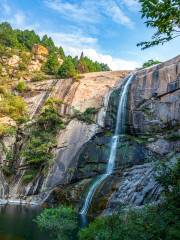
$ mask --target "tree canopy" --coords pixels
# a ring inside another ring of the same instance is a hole
[[[147,61],[143,64],[143,66],[141,67],[145,68],[155,65],[161,63],[160,61],[151,59]]]
[[[58,75],[63,78],[68,78],[75,77],[76,73],[77,73],[76,70],[75,65],[74,65],[72,57],[68,56],[64,61],[62,65],[61,66],[58,71]]]
[[[139,46],[143,49],[145,49],[156,45],[163,44],[175,38],[180,36],[180,0],[139,0],[140,3],[142,8],[141,7],[142,18],[146,19],[145,23],[147,27],[151,27],[156,29],[156,31],[153,35],[151,40],[138,43],[137,46]]]

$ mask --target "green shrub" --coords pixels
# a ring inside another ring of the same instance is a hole
[[[22,179],[22,181],[26,184],[32,181],[36,175],[37,174],[37,170],[27,170],[23,176]]]
[[[34,72],[31,78],[31,81],[34,82],[42,81],[47,79],[47,76],[45,75],[41,72]]]
[[[78,119],[80,121],[86,122],[86,123],[90,124],[94,123],[94,117],[98,110],[94,108],[87,108],[82,114],[80,111],[76,110],[74,110],[74,117]]]
[[[3,173],[6,177],[10,177],[12,174],[11,168],[9,166],[5,165],[1,167]]]
[[[49,232],[50,232],[53,237],[58,240],[75,240],[78,229],[78,222],[77,215],[74,209],[70,207],[67,207],[61,206],[57,208],[46,209],[37,217],[36,222],[40,228]]]
[[[145,68],[158,64],[162,63],[161,62],[157,60],[149,59],[151,60],[149,60],[143,64],[142,68]]]
[[[26,63],[22,62],[20,62],[18,66],[18,69],[21,71],[23,71],[27,70],[27,66],[28,67]]]
[[[16,131],[16,128],[8,125],[6,124],[4,124],[0,123],[0,137],[1,137],[9,135],[14,135]]]
[[[16,96],[11,94],[5,94],[0,101],[0,115],[3,115],[8,116],[15,120],[16,121],[21,121],[22,117],[25,118],[23,117],[27,116],[27,106],[24,100],[20,96]]]
[[[21,82],[20,80],[16,86],[16,90],[21,93],[28,90],[28,88],[25,82],[26,81],[21,80]]]

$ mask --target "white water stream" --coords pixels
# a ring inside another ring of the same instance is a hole
[[[110,154],[107,165],[106,172],[98,177],[94,183],[92,185],[89,190],[84,202],[82,209],[80,210],[80,214],[82,215],[86,215],[87,213],[93,197],[97,189],[104,180],[113,173],[116,157],[117,147],[118,143],[121,139],[125,133],[126,110],[128,101],[128,92],[130,84],[133,78],[133,75],[129,75],[125,80],[125,82],[121,89],[119,102],[117,114],[116,125],[115,131],[113,136],[111,140],[111,147]]]

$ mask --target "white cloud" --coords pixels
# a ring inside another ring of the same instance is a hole
[[[118,4],[114,1],[110,0],[105,0],[107,1],[101,1],[101,3],[104,7],[105,13],[106,14],[111,17],[114,21],[122,25],[129,27],[133,27],[134,23],[132,21],[122,10]]]
[[[59,0],[45,0],[45,4],[50,8],[57,11],[63,15],[65,17],[70,20],[72,20],[72,19],[79,22],[79,21],[88,22],[95,22],[97,21],[97,17],[98,15],[96,10],[94,8],[93,11],[89,9],[88,9],[90,6],[90,2],[87,1],[87,0],[82,3],[69,3],[65,1]],[[92,9],[92,4],[91,6]],[[87,5],[88,3],[88,7]]]
[[[139,65],[138,63],[134,61],[130,61],[119,58],[114,58],[110,55],[104,54],[98,52],[94,49],[83,49],[84,55],[85,55],[92,59],[92,60],[97,61],[99,62],[108,64],[109,67],[113,70],[132,70],[138,67],[139,67]]]
[[[136,11],[138,11],[140,9],[140,5],[138,0],[122,0],[122,3],[126,6],[127,6],[129,10]]]
[[[39,35],[42,36],[45,34],[52,37],[56,45],[61,46],[62,46],[65,48],[75,48],[79,49],[79,48],[96,47],[97,45],[98,40],[95,38],[87,36],[83,34],[80,31],[78,32],[79,31],[71,33],[57,32],[39,32]]]
[[[116,2],[115,0],[98,0],[100,1],[92,0],[85,0],[81,1],[78,3],[67,3],[66,1],[60,0],[44,0],[46,5],[50,8],[59,12],[60,13],[69,20],[71,21],[73,20],[82,24],[84,24],[84,22],[89,23],[95,23],[102,22],[105,16],[110,18],[115,22],[119,24],[123,25],[127,27],[132,27],[133,23],[131,19],[130,19]]]

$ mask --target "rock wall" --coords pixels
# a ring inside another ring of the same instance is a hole
[[[104,208],[106,214],[117,209],[120,204],[126,205],[140,206],[144,204],[159,201],[160,197],[161,188],[155,180],[156,164],[159,160],[168,160],[177,159],[180,146],[178,130],[180,117],[179,105],[180,105],[179,83],[180,75],[180,56],[171,60],[148,69],[140,70],[135,73],[129,93],[129,105],[127,111],[127,117],[126,126],[127,134],[124,138],[118,145],[116,157],[116,164],[114,172],[114,178],[102,184],[94,196],[89,212],[99,214]],[[82,148],[79,156],[77,169],[74,179],[78,184],[86,179],[84,190],[86,192],[90,183],[98,175],[104,173],[107,161],[110,153],[111,139],[115,127],[121,84],[119,88],[115,89],[109,97],[109,102],[106,113],[104,128],[101,132],[97,134],[86,144]]]
[[[54,151],[55,159],[45,176],[39,173],[36,179],[28,184],[24,184],[21,179],[24,172],[20,169],[21,162],[18,158],[16,162],[17,173],[14,178],[9,180],[4,177],[2,173],[0,175],[0,193],[2,199],[11,202],[27,202],[39,204],[45,201],[69,202],[79,207],[83,200],[86,192],[89,186],[96,176],[104,172],[110,151],[111,137],[114,131],[119,100],[120,87],[122,87],[123,79],[129,72],[111,72],[93,73],[85,74],[78,82],[71,79],[63,80],[65,79],[43,81],[38,83],[31,83],[31,92],[24,97],[28,105],[32,120],[40,111],[48,96],[62,100],[62,108],[59,110],[62,117],[69,120],[66,128],[60,131],[57,137],[58,144]],[[180,116],[179,105],[180,55],[175,58],[161,64],[143,70],[135,71],[134,78],[129,93],[129,104],[127,110],[127,119],[126,124],[127,134],[124,138],[118,145],[115,170],[113,176],[109,177],[100,187],[94,196],[90,212],[98,214],[104,210],[107,213],[117,210],[119,204],[140,206],[146,203],[151,203],[160,199],[161,187],[155,182],[155,164],[160,160],[170,160],[178,157],[179,145],[178,129]],[[71,117],[75,110],[82,112],[91,107],[98,110],[93,124],[88,124]],[[18,144],[23,140],[22,134]],[[1,165],[3,161],[1,157]]]
[[[135,147],[136,151],[140,148],[143,149],[144,155],[139,152],[135,155],[133,161],[131,161],[131,166],[124,167],[120,175],[119,181],[116,185],[117,189],[113,193],[109,199],[104,213],[108,213],[117,209],[119,205],[141,206],[147,203],[151,203],[159,201],[160,197],[161,188],[155,180],[156,171],[156,167],[158,160],[171,161],[177,161],[180,155],[179,153],[180,145],[179,133],[180,115],[180,56],[177,57],[164,63],[143,70],[137,71],[134,75],[134,79],[132,83],[129,95],[129,104],[127,124],[127,131],[131,140],[137,144]],[[107,116],[107,126],[113,126],[113,124],[108,124],[114,121],[113,109],[117,99],[115,96],[110,107],[111,111]],[[117,153],[117,160],[123,165],[123,157]],[[128,154],[126,157],[126,161],[131,157],[131,148],[128,148]],[[121,144],[121,153],[124,151]]]
[[[138,71],[135,75],[135,80],[134,80],[131,88],[130,103],[130,115],[133,129],[135,133],[139,134],[144,133],[148,133],[152,131],[157,132],[162,132],[163,129],[174,127],[179,124],[180,114],[179,95],[180,97],[180,56],[177,57],[164,63],[158,65],[144,70]]]
[[[99,130],[103,126],[105,113],[110,92],[116,87],[119,82],[128,72],[118,71],[120,72],[108,72],[84,74],[82,78],[78,81],[74,81],[71,79],[48,80],[40,82],[30,83],[29,82],[31,91],[27,93],[24,97],[28,105],[29,113],[32,120],[38,115],[41,109],[48,98],[51,97],[61,100],[63,104],[59,110],[61,115],[64,119],[68,118],[69,121],[65,129],[60,131],[57,137],[57,146],[54,150],[54,162],[50,167],[46,175],[39,173],[35,179],[28,184],[24,184],[22,178],[24,171],[22,167],[23,163],[23,159],[18,159],[14,162],[16,170],[15,176],[11,179],[7,179],[2,175],[0,182],[1,196],[0,202],[6,203],[4,202],[18,203],[29,202],[32,204],[40,204],[48,197],[50,192],[58,185],[67,184],[73,178],[73,170],[76,166],[79,152],[82,146],[92,138]],[[89,107],[97,108],[97,113],[95,119],[95,123],[89,124],[71,118],[75,108],[76,109],[82,112]],[[23,140],[23,136],[22,135],[18,143],[12,144],[12,148]],[[7,181],[7,188],[4,192],[4,182]]]

